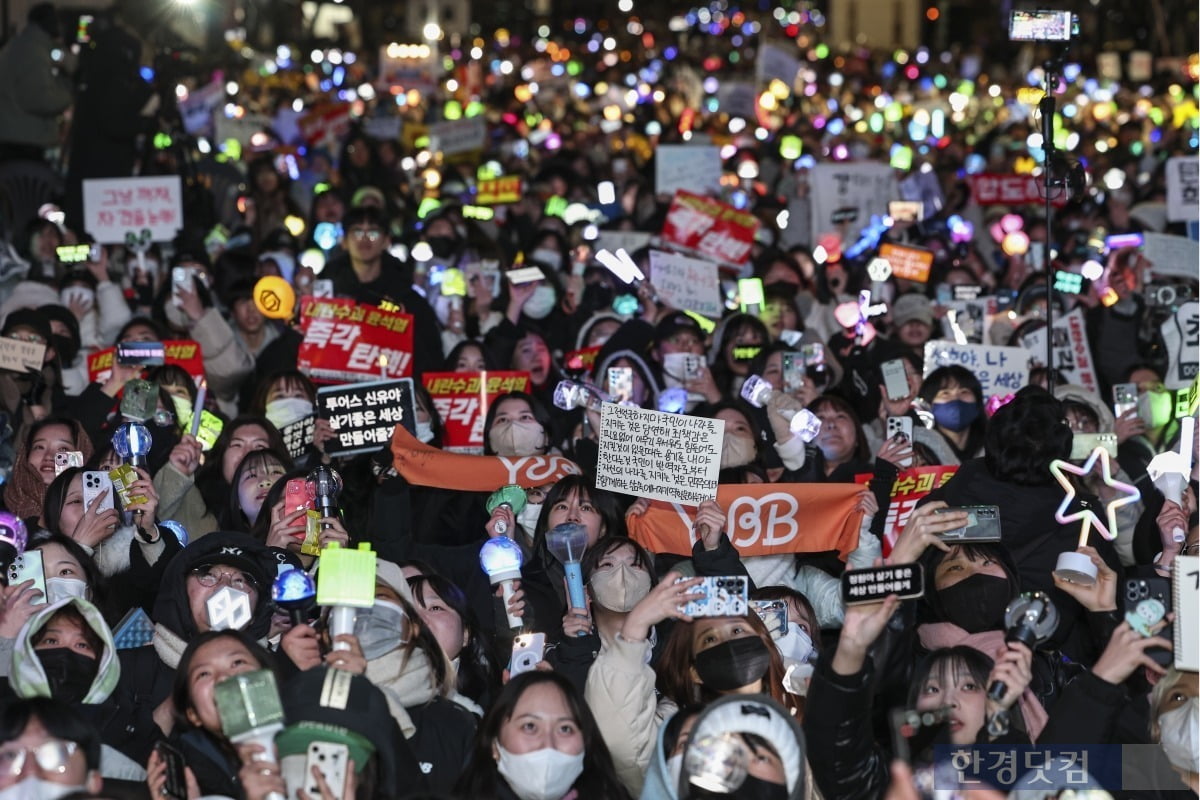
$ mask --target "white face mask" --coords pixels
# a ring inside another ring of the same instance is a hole
[[[754,440],[746,436],[726,434],[723,438],[720,465],[720,469],[742,466],[750,463],[756,458],[756,450]]]
[[[71,793],[87,791],[87,787],[83,785],[76,785],[62,784],[48,781],[35,777],[30,777],[0,791],[0,800],[57,800]]]
[[[360,609],[356,616],[354,632],[359,641],[364,656],[368,661],[376,659],[392,651],[404,643],[403,626],[405,615],[401,605],[376,597],[373,607]]]
[[[68,598],[74,598],[87,599],[88,587],[86,581],[75,578],[52,577],[45,580],[46,590],[46,603],[52,604]]]
[[[265,409],[265,416],[275,427],[281,429],[313,414],[314,410],[313,404],[305,398],[297,397],[291,397],[273,400],[267,403]]]
[[[651,586],[650,576],[646,571],[624,563],[594,570],[589,580],[589,585],[594,602],[611,611],[628,612],[649,593]]]
[[[584,754],[571,755],[552,748],[548,748],[518,755],[512,753],[497,745],[499,753],[498,771],[520,800],[560,800],[570,789],[584,769]]]
[[[1169,761],[1174,767],[1192,773],[1200,772],[1200,699],[1193,697],[1184,705],[1162,714],[1159,718],[1160,734],[1160,743]]]
[[[518,523],[531,538],[534,534],[543,504],[539,503],[528,503],[516,517]]]
[[[434,438],[434,432],[431,422],[422,422],[418,421],[416,424],[416,438],[423,443],[430,443]]]
[[[522,307],[522,313],[533,319],[543,319],[549,315],[554,308],[557,298],[554,286],[543,285],[538,286]]]
[[[536,455],[540,453],[545,444],[546,437],[544,428],[537,422],[504,421],[494,423],[489,433],[489,441],[494,452],[498,455],[508,457],[520,457]]]
[[[536,248],[530,255],[531,260],[557,269],[561,269],[562,263],[562,257],[559,251],[549,248]]]
[[[813,651],[813,643],[811,637],[799,626],[789,621],[787,631],[784,635],[775,641],[776,646],[784,658],[795,662],[806,663]]]

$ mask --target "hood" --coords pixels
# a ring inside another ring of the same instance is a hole
[[[674,783],[667,766],[664,741],[670,717],[659,724],[656,739],[656,745],[653,756],[646,770],[642,791],[638,800],[677,800],[677,787]]]
[[[604,321],[614,321],[621,324],[625,321],[615,313],[602,311],[595,313],[583,323],[578,333],[575,345],[575,349],[583,349],[593,327],[597,324]]]
[[[154,607],[152,617],[156,624],[186,641],[199,633],[192,618],[186,591],[186,578],[189,572],[198,566],[215,563],[226,563],[236,566],[253,575],[260,587],[252,621],[244,631],[254,639],[262,639],[268,632],[273,611],[271,599],[271,585],[281,566],[298,567],[298,562],[285,551],[267,547],[244,532],[219,531],[207,535],[184,548],[166,567]]]
[[[607,345],[599,353],[592,372],[597,385],[602,385],[607,369],[618,359],[624,358],[632,362],[635,370],[639,372],[647,391],[645,402],[648,408],[657,409],[657,405],[660,388],[653,372],[643,357],[631,349],[616,349],[609,351]]]
[[[1114,428],[1114,418],[1111,410],[1103,401],[1099,395],[1081,386],[1072,384],[1067,384],[1055,388],[1054,395],[1059,401],[1070,400],[1087,405],[1096,413],[1099,421],[1099,431],[1104,432],[1111,432]]]
[[[103,645],[96,677],[83,700],[83,704],[99,704],[108,699],[117,685],[121,674],[120,665],[111,631],[96,607],[83,598],[71,597],[43,607],[30,617],[17,635],[13,648],[10,672],[10,684],[19,698],[51,697],[49,684],[42,665],[30,641],[48,622],[57,611],[69,605],[74,605],[83,616],[89,626],[100,638]]]

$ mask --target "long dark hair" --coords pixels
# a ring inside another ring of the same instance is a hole
[[[238,466],[231,481],[228,502],[219,521],[222,530],[234,530],[249,532],[255,525],[248,517],[241,505],[239,487],[243,474],[249,469],[263,467],[270,463],[278,463],[285,474],[291,470],[292,462],[286,453],[269,448],[247,453]],[[266,497],[259,513],[260,518],[265,511],[270,516],[270,507],[266,505]]]
[[[586,477],[581,475],[568,475],[559,480],[549,491],[545,497],[536,527],[534,539],[536,548],[544,548],[545,535],[549,524],[549,515],[555,504],[562,500],[581,493],[589,500],[600,515],[602,520],[601,536],[624,536],[626,532],[624,518],[615,496],[608,491],[594,488]]]
[[[547,443],[542,452],[547,452],[551,448],[554,426],[553,419],[544,404],[533,396],[525,392],[515,391],[498,396],[489,406],[485,420],[484,429],[484,454],[489,455],[496,454],[490,443],[490,434],[498,407],[505,401],[511,399],[523,400],[527,403],[534,417],[543,428]]]
[[[408,579],[414,602],[422,608],[426,608],[423,596],[426,587],[435,592],[442,601],[459,616],[467,636],[467,642],[460,653],[455,687],[463,695],[483,705],[494,693],[500,684],[499,672],[483,641],[479,623],[469,605],[465,593],[451,581],[434,572],[424,572]]]
[[[206,456],[204,464],[200,467],[195,476],[195,485],[200,492],[207,509],[217,517],[225,507],[228,500],[229,484],[223,476],[223,467],[224,455],[235,432],[248,425],[257,425],[266,432],[269,448],[281,453],[287,453],[286,445],[276,427],[264,417],[252,416],[240,416],[225,425],[213,448]]]
[[[573,785],[579,800],[632,800],[630,795],[617,776],[611,756],[590,710],[577,689],[568,679],[554,672],[532,671],[517,676],[504,686],[478,728],[471,760],[455,788],[455,795],[476,798],[496,798],[503,779],[499,774],[492,749],[498,742],[501,726],[510,719],[521,696],[532,686],[550,683],[561,691],[580,729],[583,740],[584,769]]]

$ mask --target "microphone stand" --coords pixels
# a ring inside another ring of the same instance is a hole
[[[1069,45],[1064,44],[1056,55],[1046,60],[1043,65],[1046,91],[1038,106],[1041,120],[1042,148],[1044,153],[1043,172],[1044,220],[1047,241],[1043,251],[1043,267],[1047,289],[1046,304],[1047,351],[1046,356],[1047,380],[1047,390],[1053,393],[1055,385],[1055,374],[1053,320],[1054,277],[1051,265],[1052,224],[1053,216],[1053,191],[1057,189],[1068,190],[1069,172],[1064,163],[1061,176],[1054,177],[1054,117],[1056,113],[1055,91],[1062,71],[1062,65]]]

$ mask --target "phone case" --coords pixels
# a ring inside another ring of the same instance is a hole
[[[705,595],[702,599],[689,601],[684,607],[683,614],[694,617],[731,616],[745,616],[749,611],[747,579],[743,576],[725,576],[713,577],[705,577],[700,585],[693,587],[692,593],[701,593]]]
[[[308,745],[305,769],[305,790],[310,798],[318,798],[322,796],[318,782],[311,772],[315,766],[320,772],[333,796],[339,798],[343,796],[345,787],[349,757],[348,745],[319,741],[315,741]]]
[[[1114,459],[1117,455],[1117,438],[1115,433],[1074,433],[1071,452],[1069,458],[1073,460],[1083,460],[1088,458],[1096,447],[1103,447]]]
[[[1127,614],[1138,614],[1138,605],[1144,601],[1156,601],[1161,604],[1161,610],[1164,615],[1173,611],[1175,607],[1171,580],[1160,576],[1151,576],[1142,578],[1128,578],[1125,583],[1124,608]],[[1146,654],[1162,667],[1171,666],[1174,657],[1172,652],[1160,647],[1146,649]],[[1170,640],[1174,639],[1174,625],[1170,623],[1155,635]]]
[[[516,636],[513,641],[513,647],[509,665],[510,678],[535,669],[537,663],[544,659],[545,635],[541,633],[527,633]]]
[[[163,788],[164,796],[170,800],[187,800],[187,794],[184,756],[180,751],[166,741],[161,741],[154,746],[166,766],[165,775],[165,782]]]
[[[55,467],[56,477],[66,470],[72,468],[80,468],[85,464],[81,451],[63,451],[55,454]]]
[[[882,363],[881,368],[886,393],[889,400],[901,400],[909,396],[910,392],[903,361],[899,359],[893,359]]]
[[[125,384],[120,405],[120,413],[124,417],[141,422],[145,422],[153,418],[157,409],[158,397],[158,388],[157,384],[144,380],[135,378]]]
[[[804,385],[805,369],[803,355],[799,353],[785,353],[781,355],[784,390],[793,393],[801,391]]]
[[[285,487],[285,513],[293,513],[298,510],[312,508],[312,502],[308,495],[306,479],[301,478],[293,478],[288,481]]]
[[[967,511],[969,521],[962,527],[943,532],[938,537],[944,541],[951,542],[1001,542],[1001,520],[998,506],[988,505],[949,507],[936,510],[935,514],[957,511]]]
[[[89,508],[97,496],[102,496],[98,510],[102,511],[115,508],[114,500],[112,491],[113,485],[108,473],[101,471],[84,471],[83,476],[83,498],[85,510]]]
[[[1122,383],[1113,385],[1113,402],[1114,416],[1119,417],[1127,411],[1138,407],[1138,392],[1137,385],[1133,383]]]
[[[632,369],[628,367],[610,367],[608,371],[608,391],[614,402],[628,401],[631,397],[633,384],[632,375]]]
[[[39,603],[46,603],[46,588],[42,552],[38,550],[29,550],[15,558],[9,566],[7,578],[9,587],[32,580],[35,588],[41,592],[40,597],[32,602]]]
[[[788,630],[787,610],[786,604],[779,600],[750,600],[750,606],[763,622],[774,639],[782,638]]]
[[[907,441],[912,441],[912,435],[913,427],[911,417],[903,416],[898,417],[890,416],[886,422],[886,438],[890,439],[898,434],[903,435]]]

